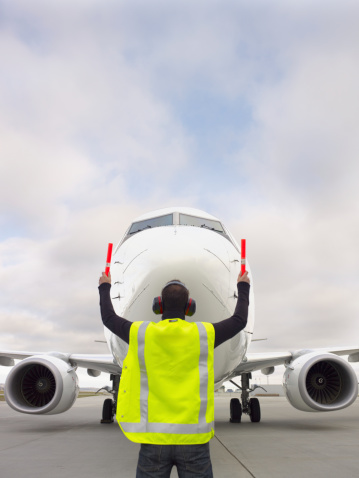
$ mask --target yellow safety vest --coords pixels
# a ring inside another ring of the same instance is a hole
[[[214,381],[213,358],[215,334],[213,324],[189,322],[179,319],[166,319],[158,323],[152,322],[134,322],[131,327],[128,353],[124,361],[118,396],[116,418],[126,437],[136,443],[159,444],[167,445],[174,444],[206,444],[214,435]]]

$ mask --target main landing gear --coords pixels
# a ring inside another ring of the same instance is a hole
[[[117,404],[117,398],[120,380],[120,376],[112,374],[111,373],[110,378],[112,382],[112,390],[108,390],[113,394],[113,399],[109,398],[104,401],[103,405],[102,418],[101,423],[114,423],[114,417],[116,412]]]
[[[241,389],[241,401],[237,398],[232,398],[230,402],[230,423],[241,423],[242,413],[249,414],[251,422],[259,422],[261,418],[260,404],[258,398],[249,398],[249,392],[250,392],[257,388],[262,388],[262,387],[255,386],[252,390],[249,385],[249,380],[252,378],[251,373],[242,373],[241,376],[241,382],[242,386],[237,385],[234,381],[230,380],[236,386]]]

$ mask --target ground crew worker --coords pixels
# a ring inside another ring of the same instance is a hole
[[[105,326],[129,345],[129,350],[124,362],[118,398],[117,419],[127,438],[141,444],[136,478],[169,478],[174,464],[177,468],[179,478],[213,478],[212,468],[209,451],[209,442],[214,434],[213,426],[214,418],[214,394],[213,349],[238,333],[247,325],[250,281],[247,272],[239,275],[237,281],[238,296],[236,308],[233,316],[214,324],[190,322],[185,321],[185,314],[190,305],[189,292],[185,285],[178,280],[172,280],[164,286],[161,297],[163,313],[161,322],[132,322],[118,316],[114,311],[110,297],[111,277],[103,273],[99,281],[101,316]]]

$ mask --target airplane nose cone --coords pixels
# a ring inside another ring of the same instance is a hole
[[[194,317],[196,321],[204,319],[209,312],[215,310],[217,314],[218,320],[228,316],[228,297],[233,296],[234,300],[235,282],[231,284],[233,278],[239,271],[240,263],[230,261],[228,249],[233,247],[227,239],[215,232],[209,230],[191,227],[166,227],[142,232],[128,241],[128,246],[132,243],[134,250],[139,251],[139,240],[143,246],[143,252],[133,259],[124,264],[124,283],[136,284],[136,290],[131,291],[134,299],[126,311],[128,318],[134,316],[138,305],[145,299],[151,306],[154,297],[159,296],[166,283],[174,279],[182,281],[190,291],[190,296],[197,301],[197,311]],[[238,272],[234,270],[238,265]],[[127,257],[131,256],[128,251]]]

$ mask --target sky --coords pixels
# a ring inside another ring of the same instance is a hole
[[[199,208],[219,217],[237,239],[246,238],[255,296],[256,318],[255,338],[267,338],[252,344],[251,353],[359,344],[359,249],[359,133],[359,4],[355,1],[316,1],[172,0],[130,0],[64,0],[0,1],[0,339],[0,349],[84,353],[108,353],[106,345],[93,341],[105,339],[99,313],[97,283],[104,264],[108,241],[117,243],[134,217],[155,209],[177,205]],[[93,380],[80,372],[80,385],[108,384],[107,374]],[[0,383],[9,370],[0,366]]]

